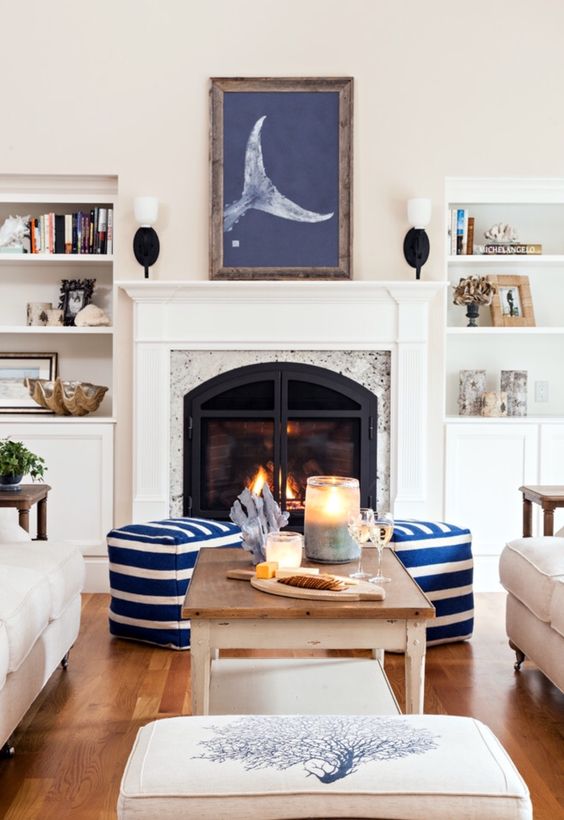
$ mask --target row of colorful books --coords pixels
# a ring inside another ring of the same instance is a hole
[[[86,211],[80,211],[69,214],[48,213],[29,220],[29,252],[33,254],[113,254],[113,208],[97,207]]]
[[[453,256],[458,255],[472,255],[476,252],[481,254],[492,255],[542,255],[542,244],[534,243],[504,242],[491,242],[481,245],[475,252],[474,236],[474,228],[475,220],[466,209],[450,208],[449,213],[448,225],[449,245],[449,254]]]

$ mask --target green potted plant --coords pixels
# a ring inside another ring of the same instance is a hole
[[[33,481],[43,479],[46,468],[44,459],[28,450],[22,442],[14,441],[9,438],[0,439],[0,490],[17,490],[24,475],[29,475]]]

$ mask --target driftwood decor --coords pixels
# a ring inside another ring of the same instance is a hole
[[[242,532],[243,540],[242,546],[251,553],[252,560],[255,565],[260,562],[265,560],[265,551],[266,537],[269,532],[276,532],[288,524],[289,512],[283,512],[274,499],[268,485],[264,484],[261,497],[255,494],[246,488],[239,494],[230,511],[230,520],[239,526]]]
[[[211,82],[211,119],[210,138],[211,176],[210,278],[215,279],[292,279],[301,278],[346,279],[352,277],[352,130],[353,78],[214,78]]]

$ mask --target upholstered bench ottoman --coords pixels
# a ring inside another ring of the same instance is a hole
[[[396,520],[391,543],[398,557],[434,605],[436,609],[436,618],[427,629],[427,646],[468,639],[472,636],[474,607],[473,598],[473,572],[472,539],[470,529],[440,522],[405,520]]]
[[[123,777],[118,804],[118,818],[178,818],[198,820],[280,820],[290,818],[369,818],[411,820],[525,820],[533,816],[527,787],[500,743],[486,726],[470,718],[439,716],[284,716],[252,716],[178,717],[150,723],[139,731]]]
[[[111,602],[109,612],[110,631],[114,636],[138,640],[176,649],[188,649],[190,645],[190,621],[181,618],[182,606],[200,548],[237,547],[242,542],[239,528],[231,523],[192,518],[179,518],[125,526],[111,531],[107,537],[110,571]]]

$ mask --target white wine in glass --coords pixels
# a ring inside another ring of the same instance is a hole
[[[363,571],[362,566],[362,556],[363,546],[370,540],[374,518],[374,511],[369,508],[361,508],[359,514],[352,516],[348,523],[348,529],[351,536],[359,546],[360,553],[359,555],[358,568],[355,572],[349,573],[349,577],[359,579],[365,579],[370,577],[370,573]]]
[[[369,579],[371,583],[379,584],[390,582],[390,578],[383,575],[381,570],[382,552],[392,538],[394,526],[393,518],[390,512],[374,518],[371,528],[371,540],[378,551],[378,558],[377,573]]]

